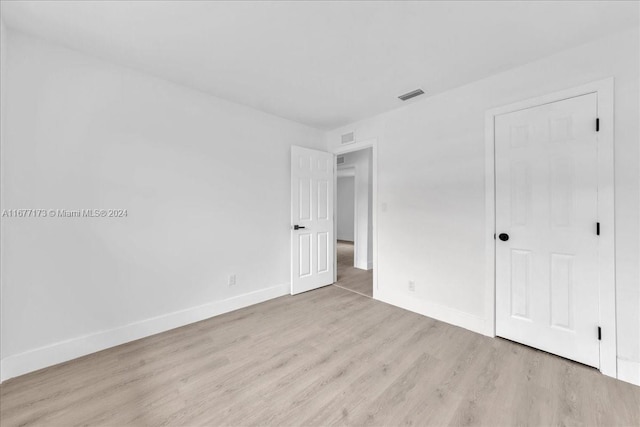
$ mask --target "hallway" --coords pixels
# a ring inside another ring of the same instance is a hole
[[[373,270],[363,270],[354,267],[354,246],[353,242],[343,241],[339,240],[337,243],[337,263],[338,273],[337,271],[338,280],[335,285],[344,289],[369,297],[373,297]]]

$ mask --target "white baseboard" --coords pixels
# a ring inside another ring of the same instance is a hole
[[[488,330],[488,323],[484,318],[473,315],[438,304],[434,303],[409,295],[397,292],[379,289],[374,292],[374,299],[429,317],[457,326],[461,327],[480,334],[493,337],[493,332]]]
[[[8,379],[112,347],[212,317],[282,296],[290,294],[290,284],[283,284],[272,287],[182,310],[144,320],[113,329],[94,333],[56,343],[4,358],[0,362],[0,382]]]
[[[369,270],[373,269],[373,263],[372,261],[368,261],[366,262],[361,260],[356,262],[354,267],[363,270]]]
[[[617,378],[623,381],[640,386],[640,362],[617,358]]]

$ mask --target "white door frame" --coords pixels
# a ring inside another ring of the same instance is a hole
[[[599,119],[598,146],[598,220],[601,224],[601,234],[598,240],[598,263],[599,275],[598,279],[600,308],[600,325],[602,329],[602,338],[600,344],[600,371],[605,375],[617,378],[616,339],[615,263],[614,192],[614,81],[612,77],[569,89],[488,110],[485,117],[485,229],[486,275],[485,279],[487,312],[491,314],[488,320],[487,335],[495,336],[496,313],[495,301],[496,289],[495,270],[496,256],[495,247],[496,219],[495,204],[495,149],[494,130],[495,116],[529,108],[591,93],[597,93],[597,114]]]
[[[377,199],[377,190],[378,186],[377,169],[378,156],[377,151],[377,138],[372,138],[343,147],[337,147],[332,150],[334,157],[345,154],[369,148],[372,150],[372,191],[372,237],[373,263],[372,267],[373,271],[373,299],[377,299],[378,287],[377,267],[378,263],[377,236],[377,208],[378,204]],[[334,248],[334,283],[337,282],[337,267],[336,238],[333,242]],[[337,203],[336,199],[337,195],[337,174],[336,172],[334,180],[334,218],[335,220],[336,215]],[[337,237],[337,222],[334,220],[334,233]],[[337,165],[334,160],[334,167],[337,172]],[[354,264],[355,262],[355,253],[354,255]]]

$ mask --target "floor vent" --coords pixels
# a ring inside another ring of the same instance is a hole
[[[351,132],[341,135],[341,144],[347,144],[354,143],[355,141],[355,137],[354,132]]]

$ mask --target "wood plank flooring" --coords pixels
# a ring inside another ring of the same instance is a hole
[[[337,257],[338,279],[336,285],[369,297],[373,297],[373,270],[363,270],[354,267],[354,246],[353,242],[342,241],[338,240],[336,245]]]
[[[307,293],[280,298],[130,343],[3,382],[0,397],[0,424],[4,427],[24,425],[65,426],[83,425],[134,426],[235,426],[254,425],[285,426],[372,425],[381,426],[478,425],[495,426],[536,425],[640,426],[640,388],[603,376],[597,370],[504,340],[489,338],[331,286]]]

